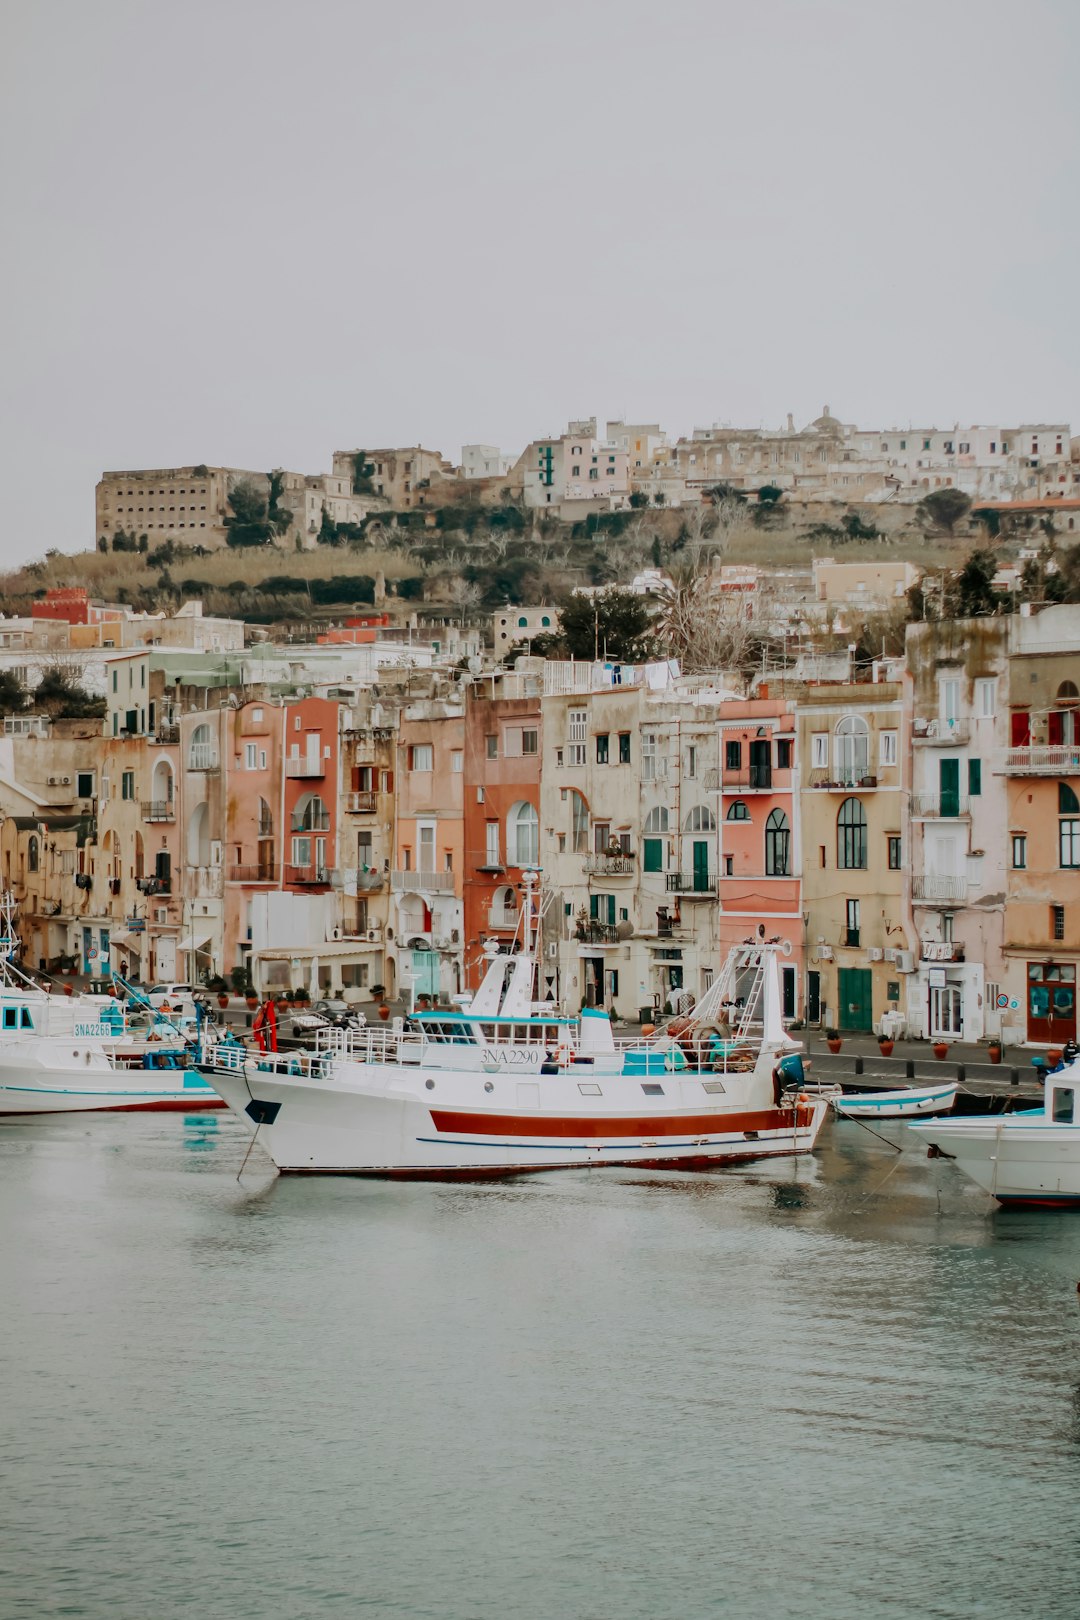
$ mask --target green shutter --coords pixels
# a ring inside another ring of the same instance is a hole
[[[981,792],[981,759],[971,758],[968,762],[968,790],[969,796],[978,796]]]
[[[600,897],[594,894],[590,896],[590,915],[593,920],[599,920],[599,903]]]
[[[663,839],[646,838],[644,842],[644,871],[658,873],[663,870]]]

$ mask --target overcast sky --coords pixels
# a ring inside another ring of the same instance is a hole
[[[580,415],[659,421],[673,435],[707,422],[805,423],[824,406],[862,425],[1080,419],[1077,324],[1078,0],[906,0],[576,0],[438,0],[392,6],[340,0],[0,0],[0,203],[4,228],[0,447],[5,561],[94,543],[93,488],[101,470],[200,462],[321,472],[335,448],[421,443],[456,457],[463,441],[493,442],[512,452]]]

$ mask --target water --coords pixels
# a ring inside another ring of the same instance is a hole
[[[0,1123],[2,1349],[0,1607],[3,1620],[71,1615],[120,1620],[280,1620],[361,1615],[449,1620],[644,1620],[1075,1616],[1080,1605],[1080,1310],[1080,1217],[990,1212],[987,1199],[914,1147],[898,1158],[854,1123],[829,1126],[819,1157],[706,1175],[580,1171],[477,1186],[276,1179],[256,1152],[237,1186],[246,1137],[231,1116],[109,1116]]]

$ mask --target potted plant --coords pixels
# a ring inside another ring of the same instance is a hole
[[[1046,1061],[1048,1070],[1056,1068],[1062,1062],[1063,1053],[1061,1049],[1051,1047],[1046,1054]]]
[[[879,1034],[878,1039],[879,1049],[882,1056],[887,1058],[892,1055],[894,1048],[894,1040],[884,1034]]]
[[[948,1042],[942,1040],[935,1040],[932,1047],[935,1058],[942,1061],[947,1055],[949,1048]]]
[[[842,1045],[842,1039],[837,1029],[829,1027],[825,1031],[826,1042],[829,1050],[834,1055],[840,1052]]]
[[[989,1042],[988,1051],[989,1060],[991,1064],[1001,1064],[1003,1050],[1001,1037],[992,1037]]]
[[[377,1010],[380,1018],[384,1020],[388,1019],[390,1015],[390,1009],[385,1000],[385,985],[377,984],[371,987],[371,996],[378,1004]]]

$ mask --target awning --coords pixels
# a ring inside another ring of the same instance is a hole
[[[265,948],[253,953],[254,958],[262,962],[287,962],[295,960],[327,959],[363,958],[371,949],[381,947],[381,940],[369,941],[365,939],[341,940],[286,947]]]
[[[192,933],[180,940],[177,948],[182,951],[196,954],[203,950],[210,943],[212,936],[208,935],[204,936]]]
[[[140,952],[146,936],[141,932],[133,934],[129,932],[120,930],[110,932],[110,948],[118,946],[131,951]]]

